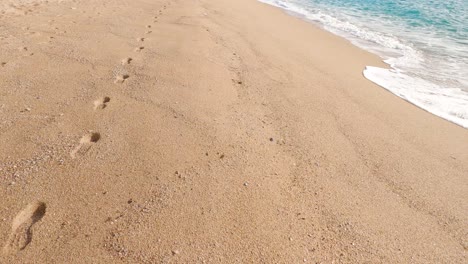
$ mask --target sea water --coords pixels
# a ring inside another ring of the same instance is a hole
[[[438,116],[464,127],[468,129],[468,0],[259,0],[284,9],[308,20],[320,24],[324,29],[346,38],[356,45],[371,52],[378,54],[386,63],[390,65],[390,69],[367,66],[362,73],[366,78],[388,90],[398,96]]]

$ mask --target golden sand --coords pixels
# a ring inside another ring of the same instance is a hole
[[[53,1],[15,6],[0,14],[0,241],[5,246],[0,263],[466,263],[468,212],[468,131],[428,113],[394,96],[362,77],[365,65],[384,66],[377,57],[280,10],[253,0],[101,0],[77,0],[73,1]]]

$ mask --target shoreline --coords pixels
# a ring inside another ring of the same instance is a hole
[[[14,14],[2,14],[0,21],[9,27],[2,27],[0,81],[0,200],[0,243],[4,250],[0,255],[0,263],[234,263],[462,263],[466,262],[468,211],[466,195],[468,163],[468,130],[444,120],[394,96],[362,76],[365,65],[385,66],[378,56],[361,49],[346,40],[272,6],[253,0],[148,1],[144,0],[103,1],[79,0],[27,7]]]
[[[393,50],[394,55],[385,55],[392,49],[380,43],[376,43],[368,39],[363,39],[341,29],[340,27],[327,24],[323,21],[314,20],[306,11],[300,11],[294,4],[290,6],[277,3],[272,3],[266,0],[259,0],[261,3],[273,6],[282,10],[289,15],[302,19],[321,29],[345,39],[359,48],[378,56],[383,63],[385,63],[385,67],[366,66],[362,71],[365,78],[398,97],[430,113],[464,128],[468,129],[468,121],[465,117],[468,113],[466,110],[468,106],[468,92],[463,86],[450,88],[440,85],[449,85],[434,82],[428,79],[420,77],[416,77],[414,72],[404,67],[400,62],[413,56],[412,60],[417,60],[417,50],[413,50],[408,43],[404,44],[399,38],[392,39],[384,33],[379,32],[375,32],[370,29],[361,29],[370,34],[375,34],[382,38],[388,38],[388,41],[393,41],[399,43],[399,45],[409,50],[398,55],[399,50]],[[419,58],[420,62],[424,64],[425,58]],[[358,27],[352,24],[351,28]]]

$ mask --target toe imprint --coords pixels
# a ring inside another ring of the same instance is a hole
[[[130,64],[132,60],[132,58],[126,58],[122,60],[121,63],[123,65]]]
[[[115,80],[114,83],[121,84],[125,82],[129,77],[129,75],[118,75]]]
[[[92,132],[83,136],[80,140],[80,144],[95,143],[100,140],[100,134],[96,132]]]
[[[17,214],[13,221],[12,226],[12,230],[8,239],[3,249],[3,254],[10,254],[15,253],[26,248],[32,239],[32,234],[31,227],[37,222],[42,219],[45,214],[46,210],[46,205],[42,202],[37,201],[30,204],[27,207]]]
[[[96,132],[90,132],[82,137],[79,144],[70,154],[73,160],[79,156],[83,156],[92,146],[95,143],[100,140],[100,134]]]
[[[95,110],[100,109],[104,109],[107,105],[107,104],[110,100],[110,98],[108,97],[104,97],[100,98],[94,101],[94,108]]]

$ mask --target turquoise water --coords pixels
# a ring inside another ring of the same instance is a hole
[[[468,129],[468,0],[451,0],[445,1],[423,0],[310,0],[260,0],[263,2],[277,6],[319,25],[325,29],[348,39],[356,45],[379,55],[392,69],[385,69],[373,67],[367,67],[363,72],[365,77],[400,97],[432,113],[462,126]]]

